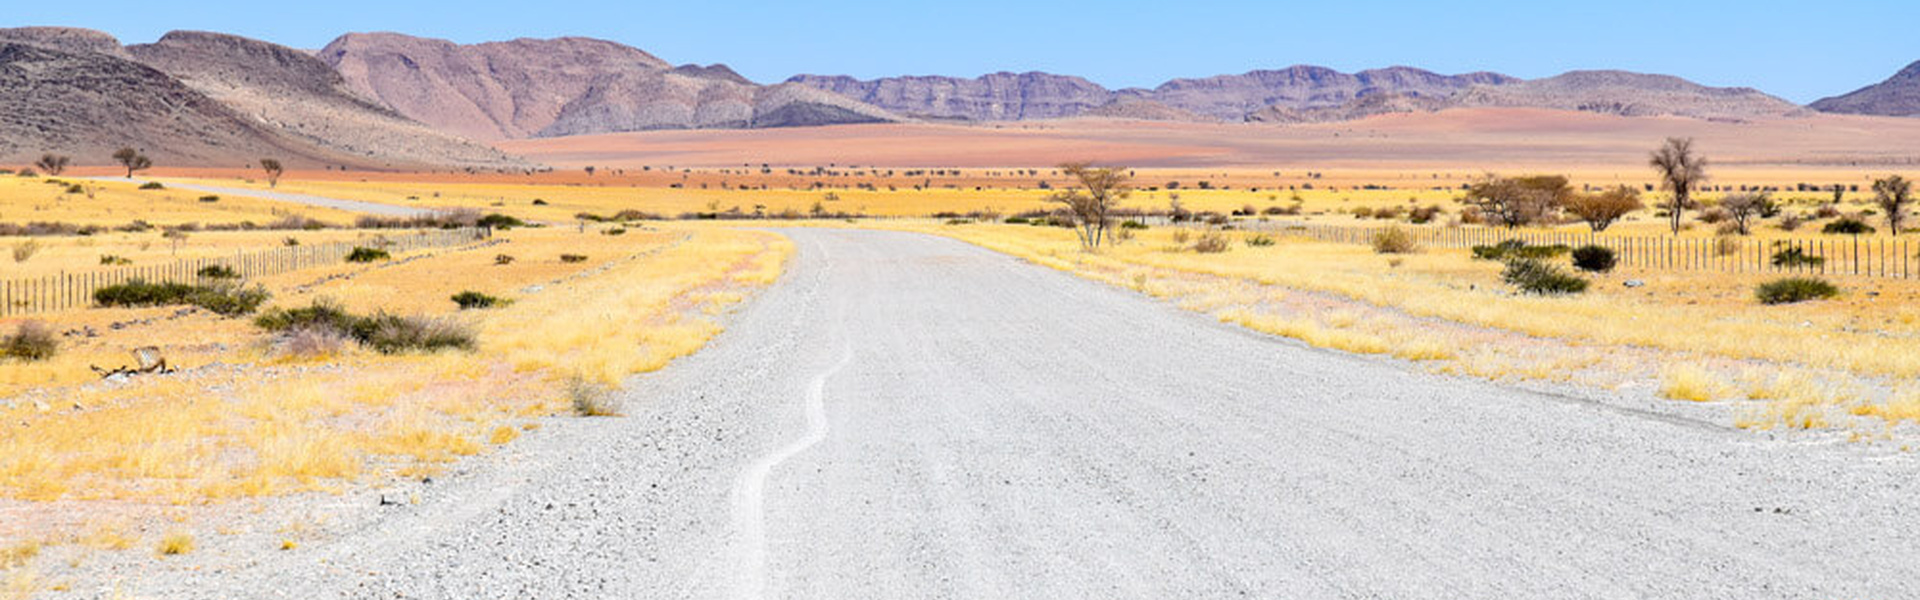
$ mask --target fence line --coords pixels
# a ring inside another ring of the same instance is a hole
[[[56,311],[93,305],[93,290],[138,279],[153,282],[197,283],[203,280],[199,274],[202,269],[216,265],[230,268],[243,279],[276,275],[309,268],[340,264],[354,248],[377,245],[391,252],[403,252],[428,248],[443,248],[491,238],[491,230],[487,228],[462,228],[422,232],[405,235],[307,246],[291,246],[251,252],[237,252],[231,256],[184,259],[165,264],[119,267],[106,270],[62,274],[0,281],[0,317]]]
[[[1603,246],[1615,251],[1619,266],[1659,270],[1840,275],[1909,279],[1920,277],[1920,264],[1916,264],[1915,252],[1920,250],[1920,243],[1910,244],[1906,238],[1793,238],[1762,241],[1737,237],[1709,239],[1656,236],[1618,236],[1604,233],[1534,232],[1479,227],[1354,226],[1293,222],[1246,223],[1247,228],[1337,243],[1368,244],[1386,229],[1398,227],[1422,247],[1463,248],[1520,240],[1530,245]]]

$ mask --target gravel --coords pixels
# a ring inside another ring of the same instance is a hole
[[[363,516],[343,521],[329,538],[289,551],[214,552],[142,574],[125,584],[134,597],[335,598],[525,598],[1286,597],[1290,598],[1627,597],[1722,598],[1912,597],[1920,593],[1920,519],[1914,518],[1915,459],[1877,446],[1754,436],[1694,408],[1666,410],[1642,397],[1547,393],[1425,373],[1405,363],[1311,349],[950,240],[896,232],[788,230],[800,249],[783,280],[729,320],[729,329],[699,354],[630,383],[626,418],[557,419],[503,451],[428,484],[406,483],[382,494],[409,500],[390,506],[354,496]]]

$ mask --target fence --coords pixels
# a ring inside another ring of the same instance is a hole
[[[1770,239],[1766,240],[1731,237],[1716,239],[1628,236],[1587,233],[1518,231],[1480,227],[1402,226],[1397,226],[1423,247],[1456,248],[1495,244],[1508,240],[1521,240],[1530,245],[1598,245],[1614,250],[1620,266],[1658,270],[1849,275],[1895,278],[1920,278],[1920,261],[1914,258],[1920,250],[1920,241],[1910,243],[1907,239],[1843,237]],[[1374,237],[1392,226],[1351,226],[1308,223],[1270,222],[1253,225],[1256,229],[1338,243],[1370,244]]]
[[[269,276],[315,267],[341,264],[354,247],[378,245],[391,252],[456,246],[492,237],[488,228],[465,228],[424,232],[367,240],[340,242],[309,246],[292,246],[253,252],[240,252],[230,256],[187,259],[159,265],[121,267],[94,271],[0,281],[0,317],[55,311],[92,305],[94,289],[135,280],[193,283],[199,281],[202,268],[218,265],[228,267],[244,278]]]

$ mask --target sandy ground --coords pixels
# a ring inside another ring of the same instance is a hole
[[[213,194],[253,197],[323,208],[329,208],[383,216],[398,217],[427,216],[435,212],[428,209],[289,193],[275,191],[174,182],[168,182],[169,187]],[[83,177],[82,179],[105,181],[127,181],[127,178],[103,177]]]
[[[1920,162],[1920,119],[1826,115],[1733,122],[1667,117],[1629,117],[1539,109],[1492,108],[1386,115],[1348,122],[1287,126],[1263,124],[1206,124],[1084,119],[970,125],[896,124],[729,131],[666,131],[504,141],[501,149],[555,166],[652,167],[741,167],[745,165],[846,165],[983,167],[1048,166],[1075,159],[1158,168],[1370,168],[1415,170],[1552,168],[1645,170],[1647,153],[1667,136],[1697,137],[1700,149],[1722,166],[1865,168],[1911,168]]]
[[[1920,467],[1909,455],[1759,437],[1719,425],[1712,407],[1590,392],[1544,393],[1422,373],[1404,364],[1309,349],[954,241],[905,233],[791,230],[800,250],[782,281],[741,312],[707,350],[632,383],[625,418],[556,420],[503,451],[429,483],[403,483],[380,495],[339,499],[364,507],[328,537],[286,552],[227,545],[126,574],[132,597],[394,598],[1347,597],[1910,597],[1920,592],[1909,550],[1920,540],[1908,490]]]

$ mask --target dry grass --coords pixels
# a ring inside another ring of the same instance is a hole
[[[1661,377],[1660,395],[1669,399],[1697,402],[1708,402],[1728,398],[1734,394],[1733,387],[1713,373],[1695,365],[1677,365],[1664,372]]]
[[[176,530],[165,534],[155,547],[155,554],[160,557],[183,555],[192,552],[195,548],[195,541],[191,534],[183,531]]]

